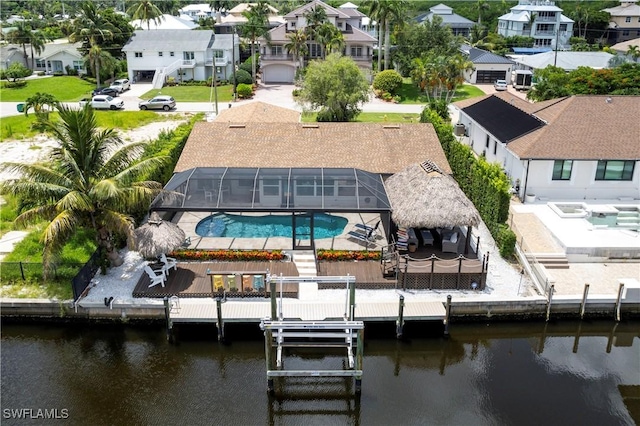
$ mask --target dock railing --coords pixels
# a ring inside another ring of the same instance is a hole
[[[516,235],[516,239],[515,252],[516,256],[536,286],[540,294],[544,295],[548,294],[550,286],[553,285],[553,280],[548,274],[546,269],[538,260],[535,253],[527,243],[524,237],[513,220],[513,216],[512,215],[509,224],[512,230]]]

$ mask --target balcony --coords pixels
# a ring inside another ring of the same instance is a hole
[[[262,55],[260,58],[261,61],[293,61],[293,55],[289,54],[281,54],[277,55],[267,54],[266,55]]]
[[[373,57],[372,55],[360,55],[354,56],[348,55],[347,57],[359,62],[362,61],[366,61],[371,62]]]
[[[225,66],[230,63],[230,61],[225,55],[224,57],[208,58],[207,58],[205,62],[205,66],[214,66],[214,62],[217,67]]]
[[[548,31],[535,31],[535,36],[552,36],[556,34],[556,32],[552,30],[550,31],[546,30]]]
[[[182,68],[195,68],[196,62],[197,61],[193,59],[191,60],[182,60],[181,67]]]

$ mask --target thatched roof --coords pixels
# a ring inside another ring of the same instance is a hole
[[[455,226],[477,226],[480,221],[480,216],[472,202],[468,199],[451,176],[443,173],[434,162],[427,162],[420,164],[413,164],[402,171],[391,176],[384,182],[392,208],[392,219],[400,227],[432,228]]]
[[[185,242],[185,233],[176,224],[162,220],[156,212],[153,212],[146,223],[134,230],[135,244],[137,249],[144,258],[151,259],[167,253],[180,247]]]

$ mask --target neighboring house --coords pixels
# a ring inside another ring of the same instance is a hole
[[[188,5],[178,10],[179,14],[187,16],[196,21],[202,18],[215,16],[214,15],[215,12],[210,8],[210,3],[203,3],[199,4],[194,4]]]
[[[239,37],[230,35],[214,35],[213,30],[156,30],[152,31],[136,30],[122,50],[127,56],[129,79],[133,81],[152,79],[155,88],[161,88],[167,78],[173,77],[177,80],[206,80],[213,75],[214,71],[219,78],[229,79],[233,72],[233,56],[237,60],[239,56]]]
[[[430,21],[434,16],[439,16],[442,20],[442,25],[450,27],[454,35],[459,35],[464,37],[468,37],[471,29],[475,23],[468,19],[454,13],[452,8],[442,3],[430,8],[430,12],[422,14],[416,17],[415,21],[421,24],[426,21]]]
[[[281,107],[258,101],[236,106],[232,108],[230,103],[228,108],[221,111],[215,119],[216,123],[274,123],[278,122],[287,123],[295,123],[300,122],[301,113],[295,110]]]
[[[611,45],[611,49],[621,55],[627,56],[629,60],[634,60],[628,53],[631,47],[635,46],[636,50],[640,53],[640,38],[637,38],[623,42],[618,43],[612,46]],[[640,61],[640,56],[639,58],[635,58],[635,62]]]
[[[377,39],[378,37],[377,26],[377,22],[373,21],[367,16],[363,13],[357,10],[359,6],[352,3],[350,1],[339,6],[338,10],[339,9],[350,15],[352,14],[361,17],[360,27],[359,28],[373,37]]]
[[[554,1],[546,0],[519,0],[517,5],[511,8],[510,12],[498,18],[498,34],[508,37],[517,36],[534,37],[534,47],[549,47],[555,50],[570,50],[569,40],[573,33],[573,25],[574,21],[562,14],[562,9],[556,6]]]
[[[216,16],[216,22],[214,30],[217,34],[230,34],[236,32],[235,28],[241,26],[247,22],[247,18],[243,17],[243,13],[247,12],[257,3],[240,3],[235,6],[226,13],[218,13]],[[267,4],[269,11],[268,19],[270,28],[274,28],[284,23],[284,19],[279,14],[278,10]]]
[[[137,19],[130,22],[131,26],[135,29],[146,30],[170,30],[183,29],[188,30],[193,29],[199,26],[199,25],[188,17],[182,18],[166,14],[163,14],[159,22],[153,21],[154,20],[148,22]]]
[[[610,14],[610,21],[608,35],[608,43],[614,44],[640,37],[640,5],[637,4],[637,0],[621,0],[620,5],[612,8],[602,10]]]
[[[640,134],[640,121],[637,116],[640,106],[640,96],[573,96],[536,103],[530,103],[507,92],[458,102],[454,105],[460,109],[459,123],[464,124],[466,136],[463,140],[479,155],[484,155],[488,161],[500,164],[510,178],[518,196],[523,199],[528,195],[534,195],[539,199],[562,200],[591,200],[640,199],[640,145],[637,141]]]
[[[362,16],[358,14],[349,14],[343,10],[334,8],[318,0],[314,0],[284,16],[286,23],[270,31],[270,43],[264,38],[260,38],[260,44],[262,79],[263,83],[293,83],[296,67],[300,64],[287,50],[285,46],[289,41],[287,34],[306,27],[306,20],[304,15],[307,11],[316,7],[324,8],[329,22],[341,31],[345,41],[345,47],[344,52],[345,56],[352,58],[366,75],[371,76],[373,49],[376,39],[360,29]],[[312,41],[307,42],[308,52],[304,59],[305,61],[322,58],[322,46]]]
[[[472,84],[488,84],[493,83],[500,78],[509,81],[514,64],[512,60],[481,49],[475,48],[468,45],[462,45],[461,50],[473,64],[473,69],[464,71],[463,75],[466,81]]]
[[[543,69],[550,65],[556,66],[562,68],[568,72],[572,71],[580,67],[586,67],[598,69],[610,68],[610,62],[614,55],[606,52],[572,52],[559,51],[551,52],[552,51],[533,55],[524,55],[517,57],[513,56],[512,58],[517,64],[515,69],[523,69],[533,71],[539,69]]]
[[[67,67],[74,69],[79,73],[86,73],[84,66],[84,58],[78,49],[81,47],[81,43],[72,44],[62,40],[51,43],[45,44],[43,51],[38,54],[34,52],[35,58],[33,72],[43,72],[50,74],[57,72],[67,73]],[[25,60],[22,46],[14,45],[7,45],[0,48],[1,62],[0,67],[5,70],[11,63],[18,62],[31,69],[32,63],[30,55]],[[27,55],[31,54],[30,45],[26,45]]]

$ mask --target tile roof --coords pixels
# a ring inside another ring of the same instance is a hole
[[[514,61],[502,56],[480,49],[471,46],[468,50],[462,50],[468,52],[469,60],[476,64],[482,63],[483,64],[513,64]]]
[[[299,16],[303,16],[305,12],[318,6],[324,8],[328,17],[335,16],[339,18],[349,18],[349,15],[343,11],[335,8],[319,0],[314,0],[292,11],[284,16],[284,18],[294,19]]]
[[[263,102],[257,101],[222,110],[216,118],[215,123],[243,123],[247,122],[254,123],[272,123],[281,122],[296,123],[300,121],[300,112],[298,111],[269,104]]]
[[[640,121],[637,116],[640,109],[640,96],[606,96],[586,95],[564,98],[537,112],[537,116],[547,114],[550,119],[547,125],[536,131],[510,142],[509,148],[522,159],[571,159],[580,160],[615,159],[640,160]]]
[[[132,36],[122,49],[122,51],[157,51],[159,50],[180,52],[184,50],[205,51],[213,42],[213,30],[175,30],[158,30],[150,31],[136,30]]]
[[[463,112],[485,129],[492,135],[500,141],[504,143],[509,143],[514,139],[532,131],[544,125],[542,121],[518,108],[513,105],[509,102],[495,96],[490,96],[472,105],[463,108]]]
[[[452,172],[432,125],[426,124],[337,123],[255,123],[235,124],[214,122],[196,122],[173,172],[179,172],[198,167],[263,167],[356,168],[375,173],[393,174],[402,170],[411,164],[427,160],[433,161],[446,173]]]

